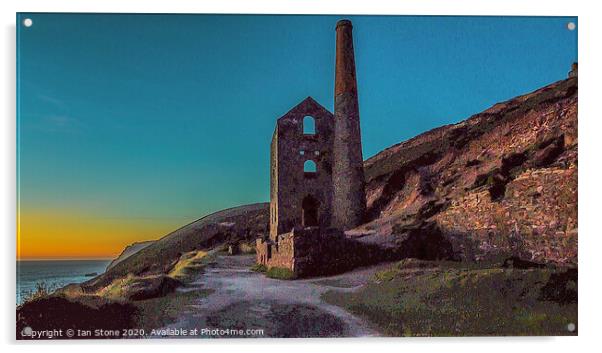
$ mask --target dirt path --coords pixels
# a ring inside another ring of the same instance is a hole
[[[348,337],[373,336],[379,335],[364,322],[341,308],[324,302],[320,298],[321,294],[329,290],[352,291],[360,287],[377,271],[384,266],[376,266],[359,270],[336,276],[290,281],[270,279],[261,274],[248,270],[254,262],[254,256],[217,256],[215,260],[198,279],[180,291],[211,289],[212,293],[205,297],[195,300],[194,304],[187,306],[177,321],[166,328],[175,329],[199,329],[199,336],[240,337],[321,337],[344,336]],[[233,332],[201,332],[203,328],[239,330]],[[263,333],[256,331],[251,330],[263,330]]]

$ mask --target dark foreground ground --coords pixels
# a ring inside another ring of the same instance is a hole
[[[405,336],[550,335],[577,335],[577,272],[537,266],[528,263],[479,265],[453,262],[421,261],[412,259],[360,269],[337,276],[290,281],[267,278],[261,273],[251,271],[254,255],[231,256],[212,254],[203,270],[193,273],[187,281],[173,293],[157,298],[119,303],[87,298],[75,302],[62,298],[49,298],[36,301],[18,309],[17,338],[26,326],[36,329],[77,328],[133,329],[128,337],[182,337],[213,338]]]
[[[538,267],[522,268],[467,265],[450,262],[424,262],[411,259],[400,262],[388,270],[376,273],[375,280],[364,287],[351,293],[326,292],[323,297],[327,302],[341,306],[353,313],[377,325],[384,335],[399,336],[449,336],[558,335],[577,335],[577,270],[559,270]]]
[[[174,316],[167,328],[215,328],[240,330],[236,337],[285,337],[432,336],[533,335],[577,335],[577,270],[550,268],[522,261],[482,264],[418,260],[412,259],[360,269],[342,275],[313,279],[286,281],[267,278],[262,274],[250,271],[253,256],[218,256],[202,274],[186,288],[180,289],[180,293],[196,293],[202,288],[207,294],[191,301]],[[209,332],[200,336],[217,337],[231,337]]]
[[[286,281],[268,278],[261,273],[251,271],[250,267],[254,264],[254,256],[245,255],[241,256],[217,256],[214,262],[207,267],[204,273],[186,287],[179,289],[182,294],[203,289],[208,294],[190,302],[177,316],[175,321],[168,325],[167,329],[194,328],[230,329],[236,331],[234,335],[211,332],[199,336],[220,337],[329,337],[352,336],[373,336],[378,334],[369,324],[338,306],[323,301],[321,297],[326,291],[349,292],[367,282],[379,268],[383,266],[357,270],[346,274],[320,279]]]

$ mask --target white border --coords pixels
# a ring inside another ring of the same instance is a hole
[[[101,352],[116,348],[143,349],[149,352],[162,352],[166,350],[214,350],[240,352],[271,351],[302,352],[334,349],[355,352],[377,349],[381,351],[409,352],[424,351],[500,352],[517,351],[561,352],[588,351],[599,345],[596,340],[600,310],[599,255],[602,251],[598,206],[602,199],[600,189],[602,185],[600,135],[602,117],[599,100],[602,93],[600,71],[602,60],[600,51],[602,14],[596,7],[594,1],[567,0],[563,1],[473,0],[412,0],[398,1],[374,0],[353,2],[349,0],[224,0],[212,2],[187,0],[32,0],[10,1],[0,1],[3,35],[1,75],[4,81],[0,87],[2,100],[3,115],[0,142],[3,150],[0,154],[2,198],[0,216],[3,227],[4,251],[4,284],[2,292],[2,316],[0,329],[3,334],[3,343],[9,351],[46,351],[51,352],[80,351]],[[48,344],[15,343],[14,311],[15,293],[15,113],[15,12],[108,12],[185,13],[221,13],[360,14],[461,15],[530,15],[579,16],[579,101],[579,191],[579,239],[579,337],[541,338],[445,338],[268,340],[157,341],[99,342],[52,342]]]

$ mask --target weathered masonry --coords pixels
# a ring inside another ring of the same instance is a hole
[[[334,189],[333,200],[334,205],[333,224],[336,228],[344,230],[353,228],[363,223],[366,209],[365,183],[361,142],[359,109],[351,21],[343,20],[337,23],[336,30],[337,34],[336,49],[335,92],[334,100],[335,116],[335,134],[333,182]]]
[[[275,240],[277,235],[290,231],[296,226],[328,228],[330,224],[332,193],[332,175],[333,115],[311,98],[307,98],[277,121],[271,144],[270,239]]]
[[[270,199],[270,232],[268,237],[257,240],[257,262],[270,268],[275,267],[287,268],[297,276],[305,276],[327,272],[333,261],[340,261],[334,253],[345,256],[341,251],[345,243],[343,231],[361,225],[366,207],[357,92],[351,21],[343,20],[337,23],[335,98],[335,115],[331,113],[309,96],[277,121],[271,144]]]

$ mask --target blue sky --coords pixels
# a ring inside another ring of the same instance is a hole
[[[569,31],[566,25],[577,18],[471,17],[165,15],[18,14],[18,22],[31,17],[34,26],[27,28],[18,24],[18,95],[20,191],[21,209],[75,209],[95,217],[149,220],[168,219],[177,224],[226,207],[269,200],[269,143],[276,119],[309,95],[333,111],[335,24],[340,17],[353,20],[364,158],[368,158],[387,147],[438,126],[458,122],[497,103],[566,77],[572,62],[577,61],[577,30]]]

